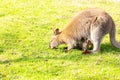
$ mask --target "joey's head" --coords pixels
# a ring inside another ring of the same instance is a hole
[[[59,44],[59,38],[58,40],[59,36],[60,32],[61,33],[57,27],[55,30],[54,28],[53,35],[51,38],[50,42],[49,47],[53,49],[54,48],[56,48]]]

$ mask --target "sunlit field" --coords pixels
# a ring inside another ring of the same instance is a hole
[[[82,50],[74,49],[73,49],[68,53],[64,52],[64,47],[66,47],[66,45],[61,45],[56,49],[49,49],[49,45],[50,37],[52,36],[54,27],[57,27],[61,29],[69,22],[74,15],[83,10],[90,8],[99,8],[104,10],[110,14],[114,20],[116,24],[116,38],[120,43],[120,1],[118,0],[0,0],[0,80],[120,80],[120,49],[116,48],[112,46],[109,39],[109,35],[106,35],[103,39],[100,52],[94,54],[84,55],[82,54]]]

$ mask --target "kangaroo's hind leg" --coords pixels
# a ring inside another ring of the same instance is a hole
[[[97,28],[91,32],[91,41],[93,44],[93,50],[85,50],[87,51],[83,54],[92,53],[99,52],[100,50],[100,46],[102,39],[104,35],[104,33],[102,33],[102,31],[99,27]]]

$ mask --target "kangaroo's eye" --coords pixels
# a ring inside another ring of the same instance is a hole
[[[50,40],[51,43],[53,40]]]

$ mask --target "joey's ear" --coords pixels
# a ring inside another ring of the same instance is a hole
[[[60,33],[59,29],[57,28],[55,28],[54,31],[54,35],[56,35]]]

